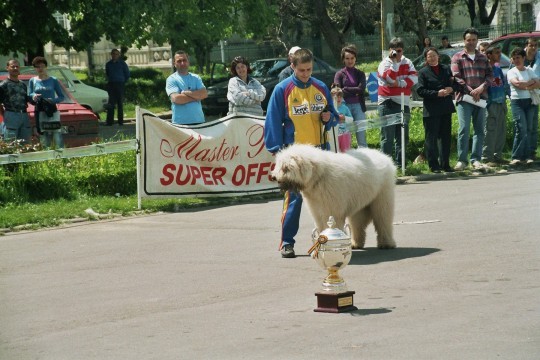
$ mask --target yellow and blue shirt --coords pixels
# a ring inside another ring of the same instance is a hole
[[[327,140],[324,133],[338,123],[339,116],[335,109],[329,89],[322,81],[311,77],[307,83],[302,82],[293,75],[276,85],[268,104],[265,126],[265,144],[268,151],[275,153],[284,147],[293,143],[308,144],[327,148]],[[325,108],[332,113],[331,118],[326,124],[321,121],[321,113]]]

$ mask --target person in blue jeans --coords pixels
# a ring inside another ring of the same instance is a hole
[[[469,146],[470,126],[472,121],[474,132],[470,160],[474,168],[480,168],[483,166],[481,162],[485,127],[486,109],[480,106],[480,100],[488,100],[488,89],[491,85],[493,80],[493,71],[486,56],[477,49],[478,39],[478,31],[474,28],[469,28],[464,31],[463,36],[465,47],[463,50],[454,54],[451,61],[451,67],[452,73],[457,84],[461,85],[461,90],[456,92],[456,103],[459,126],[457,143],[458,161],[453,169],[460,171],[464,170],[469,165],[468,156]]]
[[[516,47],[510,54],[515,67],[508,71],[507,76],[511,91],[511,104],[512,116],[514,123],[514,140],[512,150],[512,156],[511,165],[518,165],[524,162],[528,164],[532,163],[529,143],[531,136],[532,125],[534,117],[538,110],[538,105],[533,104],[531,99],[530,90],[540,88],[540,80],[532,70],[524,65],[524,60],[526,55],[525,50]]]
[[[32,99],[28,96],[26,85],[18,79],[20,72],[20,65],[17,59],[9,59],[6,65],[6,69],[8,73],[8,78],[0,83],[0,112],[3,111],[4,121],[0,124],[3,128],[3,133],[4,141],[8,142],[19,139],[25,142],[29,142],[31,138],[31,129],[29,117],[27,113],[27,104]]]
[[[350,111],[355,122],[365,120],[366,106],[365,102],[366,76],[364,72],[355,67],[357,56],[357,47],[351,44],[344,47],[341,52],[341,59],[345,66],[335,73],[334,82],[342,89],[344,104]],[[357,143],[358,147],[367,147],[366,132],[364,129],[356,132]]]
[[[503,157],[503,151],[506,140],[506,115],[508,111],[506,103],[507,82],[499,63],[501,56],[501,49],[497,47],[486,49],[486,54],[493,69],[493,81],[492,85],[488,90],[487,115],[485,126],[485,135],[482,156],[482,161],[489,166],[495,166],[501,164],[507,164]]]
[[[387,126],[381,129],[381,151],[392,157],[393,152],[395,153],[394,162],[400,164],[402,157],[402,148],[401,131],[404,131],[405,145],[407,145],[409,137],[408,122],[410,115],[410,110],[409,106],[411,91],[412,87],[418,82],[418,77],[417,72],[411,60],[407,58],[403,55],[404,43],[401,38],[394,38],[390,41],[388,56],[378,65],[378,112],[380,117],[401,112],[401,94],[404,93],[404,124],[399,124]]]
[[[37,103],[39,99],[46,99],[56,104],[61,103],[64,99],[64,95],[59,81],[54,77],[48,75],[47,70],[47,60],[43,57],[37,57],[33,59],[32,63],[38,75],[30,79],[28,92],[30,97]],[[60,122],[60,112],[56,111],[48,116],[46,112],[41,109],[37,108],[38,112],[36,112],[39,124],[36,124],[41,136],[40,137],[41,144],[46,148],[51,147],[53,141],[57,149],[64,148],[64,144],[62,130]],[[55,124],[56,128],[51,125],[49,129],[45,128],[51,124]]]
[[[328,150],[328,140],[325,136],[327,131],[336,126],[339,115],[335,109],[330,91],[322,81],[311,77],[313,70],[313,53],[308,49],[300,49],[295,52],[292,58],[292,66],[294,73],[277,85],[272,93],[268,106],[265,122],[264,137],[266,149],[273,154],[295,143],[312,145]],[[299,223],[303,199],[301,193],[289,190],[285,193],[281,218],[282,226],[281,242],[279,246],[282,258],[292,258],[296,256],[294,251],[295,237],[299,228]]]
[[[540,53],[538,50],[538,42],[536,38],[528,38],[525,50],[526,51],[525,66],[529,67],[532,69],[536,76],[540,78]],[[529,143],[530,147],[530,159],[535,160],[538,144],[538,106],[536,112],[533,116],[533,121],[531,131],[531,138]]]

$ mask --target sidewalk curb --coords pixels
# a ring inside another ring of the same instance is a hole
[[[420,182],[445,180],[463,178],[470,178],[486,176],[508,175],[513,173],[534,172],[540,171],[538,162],[535,162],[532,167],[521,168],[499,169],[486,168],[475,170],[469,170],[446,173],[421,174],[408,176],[401,176],[396,178],[396,185],[414,184]],[[33,231],[43,229],[50,229],[59,227],[72,225],[85,222],[97,222],[118,220],[134,216],[145,216],[163,213],[162,211],[150,212],[143,210],[135,210],[126,215],[106,213],[96,217],[89,216],[87,217],[78,217],[70,219],[64,219],[60,220],[58,225],[33,229],[36,224],[25,224],[17,226],[12,229],[8,228],[0,228],[0,236],[16,232]],[[228,206],[236,205],[233,203]],[[198,206],[197,210],[202,209]]]

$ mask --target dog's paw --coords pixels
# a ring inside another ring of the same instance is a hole
[[[378,248],[381,249],[392,249],[396,248],[396,244],[394,243],[392,244],[378,244]]]

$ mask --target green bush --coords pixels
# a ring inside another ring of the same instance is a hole
[[[0,206],[9,203],[40,202],[55,199],[73,199],[86,196],[106,195],[110,196],[123,195],[135,195],[137,188],[135,151],[89,157],[69,159],[62,159],[32,163],[12,164],[0,167],[0,179],[2,183],[0,190]]]
[[[141,104],[145,106],[154,106],[166,108],[170,106],[170,101],[165,91],[166,80],[167,76],[161,70],[152,68],[135,68],[130,69],[131,75],[130,81],[126,84],[125,97],[126,103]],[[88,85],[107,90],[107,83],[104,70],[100,70],[95,72],[93,81],[89,79],[85,81]]]

